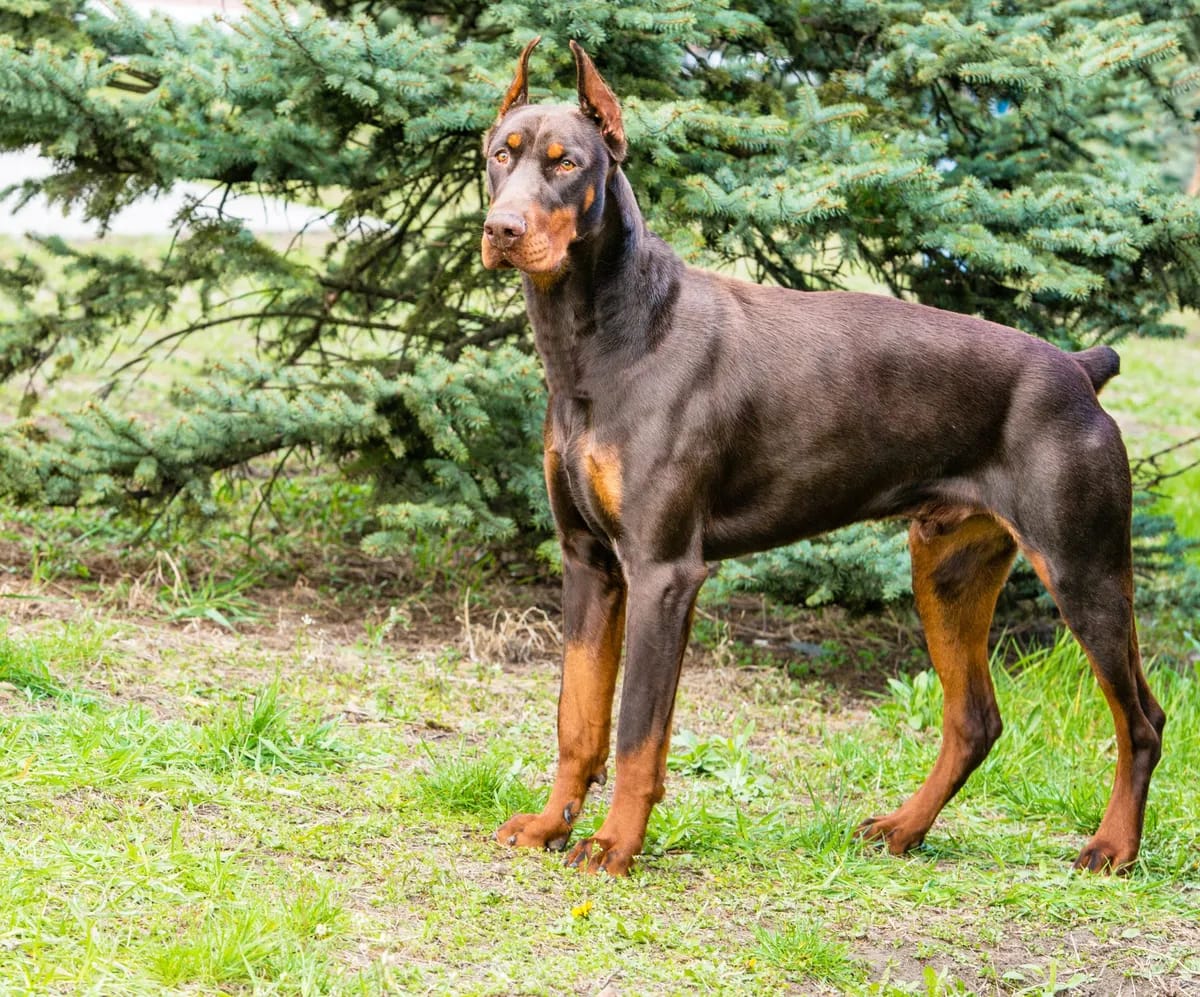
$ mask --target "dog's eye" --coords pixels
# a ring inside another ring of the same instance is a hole
[[[494,157],[496,161],[503,164],[508,162],[510,158],[509,152],[505,149],[500,149],[495,153]]]
[[[576,168],[576,164],[571,160],[564,158],[559,161],[558,165],[558,169],[563,172],[570,172]]]

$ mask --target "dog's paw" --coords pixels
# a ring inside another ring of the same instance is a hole
[[[593,874],[602,872],[615,877],[623,877],[628,875],[633,866],[635,858],[640,849],[640,844],[635,845],[606,840],[599,834],[593,837],[587,838],[577,843],[565,860],[565,865]]]
[[[894,813],[881,817],[867,819],[860,823],[855,830],[856,836],[862,840],[885,844],[889,852],[894,855],[901,855],[921,845],[928,829],[911,827]]]
[[[558,851],[565,849],[571,833],[571,826],[561,814],[531,814],[527,813],[514,815],[497,830],[495,837],[499,843],[514,847],[540,848]]]
[[[1081,871],[1121,875],[1127,874],[1136,859],[1137,853],[1136,847],[1132,849],[1115,845],[1102,839],[1097,835],[1082,850],[1073,865],[1074,869]]]

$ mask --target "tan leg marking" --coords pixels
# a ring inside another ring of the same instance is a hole
[[[1001,724],[989,671],[988,634],[996,602],[1017,548],[1007,530],[989,516],[974,516],[963,519],[944,532],[915,522],[910,531],[914,596],[925,631],[931,659],[944,689],[943,742],[934,766],[923,785],[896,812],[863,822],[858,831],[863,837],[883,840],[894,855],[920,845],[939,812],[981,762],[999,734]]]

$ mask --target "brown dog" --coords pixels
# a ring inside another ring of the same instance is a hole
[[[613,803],[601,829],[569,852],[568,865],[625,874],[642,846],[649,813],[662,796],[674,699],[695,600],[710,560],[746,554],[868,518],[908,516],[915,599],[945,695],[943,744],[922,788],[893,813],[863,822],[859,832],[899,854],[919,844],[941,809],[984,758],[1002,729],[988,668],[987,637],[995,603],[1019,547],[1026,554],[1085,650],[1115,718],[1118,756],[1112,797],[1098,829],[1075,863],[1086,870],[1120,870],[1138,855],[1149,780],[1160,755],[1164,717],[1141,670],[1132,606],[1130,471],[1120,433],[1095,394],[1118,369],[1117,355],[1105,346],[1070,355],[1045,342],[984,320],[880,296],[764,287],[685,267],[668,246],[648,231],[622,169],[627,147],[618,101],[576,43],[579,108],[527,104],[527,62],[536,38],[526,48],[485,145],[490,203],[482,243],[484,265],[521,270],[528,310],[550,391],[545,433],[545,475],[563,552],[564,662],[558,712],[559,770],[543,813],[514,815],[496,834],[509,845],[564,848],[591,784],[605,782],[616,675],[623,642],[627,655],[619,721]]]

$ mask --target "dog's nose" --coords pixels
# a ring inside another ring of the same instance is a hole
[[[518,215],[511,212],[495,212],[489,214],[484,224],[484,229],[486,236],[491,243],[499,249],[508,249],[526,233],[526,222]]]

